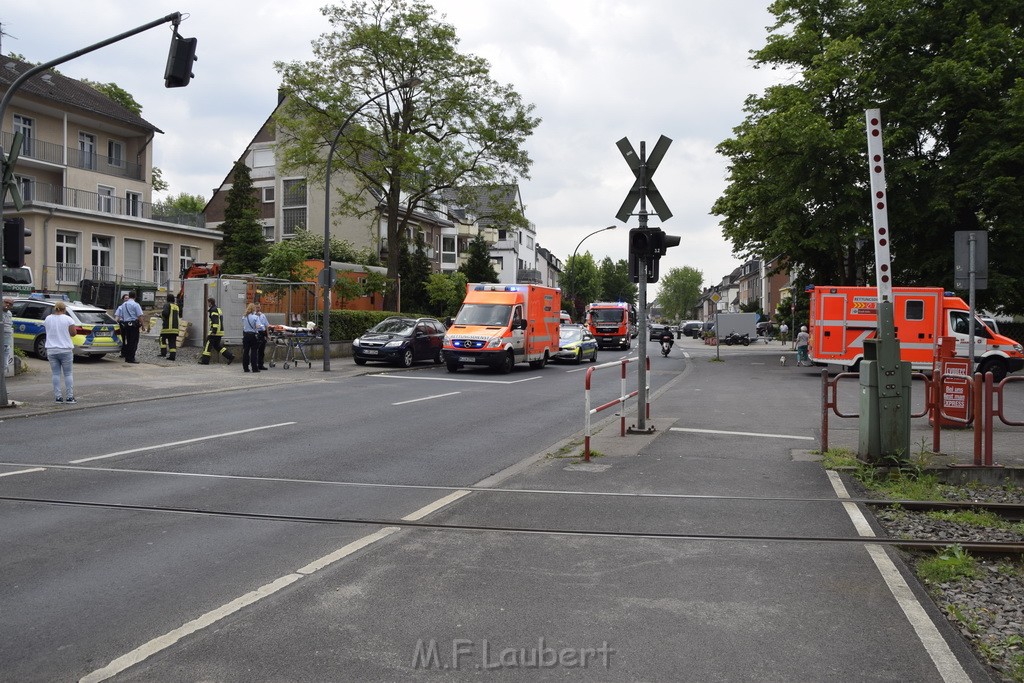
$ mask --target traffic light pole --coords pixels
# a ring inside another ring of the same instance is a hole
[[[183,17],[179,11],[143,25],[45,63],[33,67],[14,80],[0,101],[0,122],[4,122],[6,110],[17,90],[28,80],[37,74],[91,52],[166,23],[173,22],[175,29]],[[6,366],[0,373],[0,408],[11,407],[6,388]],[[0,166],[2,166],[3,177],[11,177],[13,183],[13,168],[9,169],[7,153],[0,151]],[[9,187],[5,186],[0,189],[0,226],[3,222],[4,205]],[[3,242],[0,239],[0,264],[4,263]]]
[[[637,419],[634,432],[645,432],[650,431],[646,425],[647,385],[647,343],[648,339],[647,308],[647,258],[639,268],[640,275],[638,285],[639,332],[638,352],[639,360],[638,364]],[[639,180],[641,185],[640,206],[638,217],[640,230],[646,231],[648,227],[647,196],[645,190],[648,183],[645,142],[640,141],[640,175]]]

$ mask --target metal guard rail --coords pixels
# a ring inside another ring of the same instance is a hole
[[[637,356],[617,361],[594,366],[587,369],[585,380],[585,419],[584,442],[584,462],[590,462],[591,416],[596,413],[621,404],[623,405],[623,410],[620,416],[620,436],[624,437],[626,433],[625,401],[638,395],[638,389],[627,393],[626,386],[626,366],[630,363],[638,361]],[[593,374],[597,369],[619,366],[621,370],[621,393],[619,397],[596,407],[592,409],[590,393]],[[650,387],[648,378],[646,386],[648,399],[645,406],[645,418],[650,419]],[[646,363],[647,377],[650,373],[650,357],[646,356]]]

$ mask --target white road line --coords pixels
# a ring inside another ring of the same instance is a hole
[[[285,426],[293,425],[297,422],[287,422],[275,424],[200,437],[179,441],[137,448],[96,456],[69,461],[69,464],[79,464],[123,455],[198,442],[232,436]]]
[[[424,397],[400,402],[392,403],[393,406],[399,406],[417,402],[422,401],[445,397],[459,394],[462,393],[457,391],[443,394],[428,396]]]
[[[334,563],[399,531],[399,527],[384,527],[313,561],[302,567],[230,602],[206,613],[161,636],[155,638],[126,654],[116,658],[106,666],[91,673],[80,679],[79,683],[99,683],[119,674],[129,668],[166,649],[185,637],[210,626],[233,614]],[[466,490],[460,490],[439,499],[401,519],[407,521],[416,521],[470,493]]]
[[[526,378],[508,381],[496,380],[465,379],[441,377],[418,377],[395,374],[396,375],[366,375],[370,377],[389,379],[413,380],[430,381],[453,382],[498,384],[507,385],[525,382],[540,379],[540,376],[536,375]]]
[[[472,492],[465,490],[458,490],[429,504],[410,514],[402,518],[403,521],[417,521],[447,505],[458,500]]]
[[[37,467],[39,468],[32,468],[15,471],[7,472],[0,473],[0,477],[12,476],[22,474],[32,473],[45,471],[45,468]]]
[[[936,667],[943,681],[947,683],[970,683],[971,679],[962,666],[882,546],[875,544],[865,544],[865,548],[892,594]],[[855,503],[845,501],[843,505],[860,536],[874,537],[875,533]],[[838,498],[843,499],[850,497],[838,473],[832,470],[827,470],[828,477]]]
[[[705,429],[676,427],[671,427],[669,431],[676,431],[711,434],[747,436],[758,437],[792,439],[814,441],[815,437],[779,434],[759,433]]]

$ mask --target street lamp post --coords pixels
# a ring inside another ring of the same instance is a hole
[[[570,260],[568,273],[570,282],[575,288],[575,283],[572,277],[575,264],[575,259],[579,248],[585,240],[594,235],[604,231],[615,229],[617,225],[611,225],[595,231],[587,235],[581,239],[573,253],[573,255]],[[573,305],[574,313],[575,311],[574,301],[571,295],[569,298]]]
[[[330,295],[333,282],[331,276],[330,261],[330,218],[331,214],[330,201],[332,162],[334,153],[341,136],[348,125],[358,112],[371,103],[399,89],[414,87],[423,83],[420,79],[414,76],[373,96],[363,102],[351,112],[340,126],[329,148],[326,162],[325,187],[324,247],[323,254],[324,265],[322,307],[322,331],[323,372],[330,372]]]

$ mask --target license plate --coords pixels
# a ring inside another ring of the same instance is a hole
[[[365,349],[364,348],[363,353],[367,355],[376,355],[378,354],[378,350]]]
[[[468,363],[472,363],[476,362],[476,358],[471,356],[459,356],[459,361],[461,362]]]

